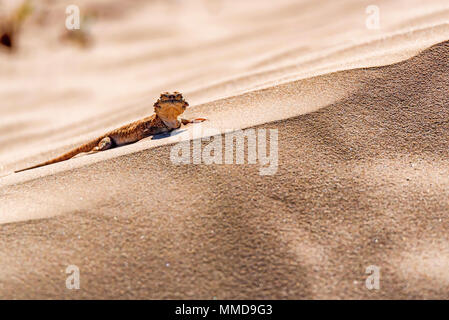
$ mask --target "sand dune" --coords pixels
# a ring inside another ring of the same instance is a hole
[[[444,271],[449,265],[447,228],[449,151],[449,76],[448,7],[445,1],[407,1],[410,10],[401,10],[401,1],[380,1],[382,29],[369,31],[364,25],[367,2],[280,1],[275,9],[269,1],[246,2],[238,7],[220,1],[212,8],[194,0],[185,4],[136,3],[121,14],[110,11],[92,27],[93,48],[75,51],[54,41],[56,22],[50,19],[41,38],[34,36],[43,29],[25,28],[19,53],[0,59],[0,93],[5,103],[0,109],[0,187],[0,291],[2,298],[275,298],[448,298],[448,280]],[[45,160],[77,144],[124,123],[148,115],[159,90],[183,90],[191,105],[187,117],[204,116],[210,120],[201,126],[200,136],[229,130],[253,127],[279,129],[279,169],[274,176],[259,176],[259,165],[174,165],[170,160],[171,143],[190,138],[197,126],[188,126],[171,137],[144,140],[127,146],[19,174],[8,174],[13,170]],[[72,291],[65,289],[65,269],[70,263],[80,267],[82,290]],[[365,268],[371,264],[382,267],[381,290],[367,291]],[[176,25],[165,25],[166,10],[175,8]],[[39,42],[39,50],[31,50]]]

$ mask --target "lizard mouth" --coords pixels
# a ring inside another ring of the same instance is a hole
[[[164,100],[163,103],[173,104],[175,105],[180,103],[184,104],[185,107],[189,106],[189,103],[187,101],[183,100],[182,101],[175,99],[172,99],[168,100]]]

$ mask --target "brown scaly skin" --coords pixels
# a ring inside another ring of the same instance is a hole
[[[205,121],[207,119],[201,118],[193,120],[188,120],[184,119],[178,120],[178,116],[181,115],[189,104],[185,101],[181,93],[177,92],[170,93],[165,91],[154,105],[155,114],[138,121],[128,124],[109,132],[66,153],[58,157],[40,164],[27,168],[15,171],[16,173],[52,164],[70,159],[76,155],[84,152],[99,151],[103,151],[115,147],[136,142],[146,137],[162,133],[166,133],[178,128],[183,124],[194,123]]]

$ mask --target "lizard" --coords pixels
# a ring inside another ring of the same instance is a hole
[[[154,104],[154,114],[150,116],[134,122],[125,125],[109,132],[78,147],[60,156],[45,162],[23,169],[15,171],[16,173],[52,164],[70,159],[81,153],[88,152],[95,152],[108,150],[108,149],[136,142],[144,138],[158,134],[170,132],[181,127],[181,125],[186,125],[190,123],[198,123],[207,120],[203,118],[199,118],[192,120],[182,119],[179,122],[178,118],[185,110],[189,104],[183,97],[181,93],[175,91],[174,93],[163,92],[158,100]]]

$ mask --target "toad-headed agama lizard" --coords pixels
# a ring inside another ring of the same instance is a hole
[[[70,159],[76,155],[84,152],[99,151],[103,151],[114,147],[136,142],[144,138],[161,133],[166,133],[178,128],[183,124],[194,123],[205,121],[204,117],[191,120],[182,119],[179,122],[178,116],[182,114],[189,105],[185,100],[180,92],[176,92],[170,93],[165,91],[154,104],[154,108],[155,114],[135,122],[128,124],[109,132],[66,153],[58,157],[37,165],[27,168],[15,171],[16,173],[52,164]]]

